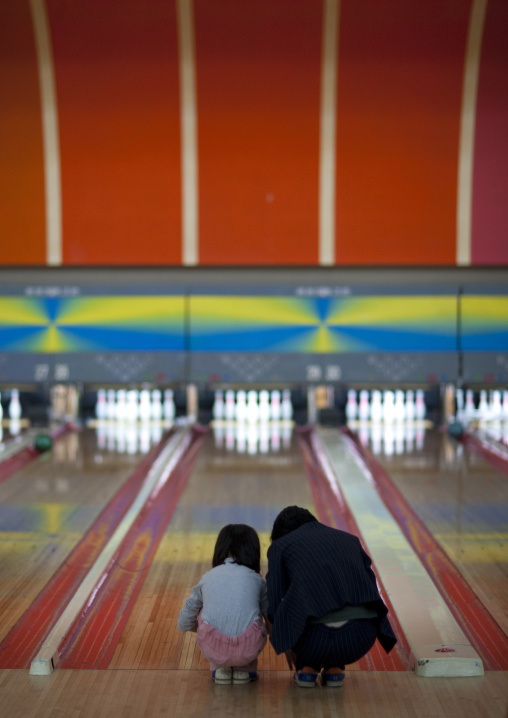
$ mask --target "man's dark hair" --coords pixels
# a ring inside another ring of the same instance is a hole
[[[307,509],[296,506],[288,506],[279,513],[274,522],[271,535],[271,540],[274,541],[295,530],[306,523],[317,521],[316,517],[312,514]]]
[[[260,544],[257,532],[250,526],[243,524],[230,524],[223,527],[219,533],[216,543],[213,556],[212,564],[214,568],[224,563],[227,557],[231,557],[236,563],[247,567],[260,574]]]

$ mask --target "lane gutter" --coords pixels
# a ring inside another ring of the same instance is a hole
[[[397,488],[388,474],[379,464],[369,450],[361,444],[358,436],[346,428],[340,430],[351,451],[361,458],[371,476],[376,491],[398,524],[407,540],[420,559],[458,624],[472,645],[482,658],[486,670],[508,671],[508,638],[498,624],[428,529]]]
[[[100,514],[46,585],[0,644],[0,668],[28,668],[33,655],[38,651],[44,638],[59,618],[71,597],[113,534],[139,492],[152,466],[174,433],[174,428],[164,434],[160,442],[146,454],[122,486]]]

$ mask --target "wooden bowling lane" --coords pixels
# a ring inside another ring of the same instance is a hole
[[[142,458],[139,454],[118,454],[98,447],[95,431],[86,429],[80,432],[73,432],[54,444],[53,449],[39,457],[0,485],[0,632],[1,642],[56,571],[86,531],[127,478]]]
[[[508,482],[506,476],[477,454],[442,432],[434,429],[426,431],[418,446],[412,441],[387,455],[383,450],[377,452],[375,458],[388,473],[398,489],[444,550],[504,632],[508,634],[508,512]]]
[[[176,619],[184,601],[203,573],[210,569],[214,546],[219,530],[228,523],[247,523],[257,530],[261,539],[262,575],[267,574],[266,553],[274,518],[282,508],[289,504],[298,504],[314,511],[312,497],[295,441],[287,448],[282,447],[276,452],[251,455],[214,447],[214,436],[209,435],[162,541],[133,611],[121,637],[109,669],[209,669],[196,646],[194,634],[177,632]],[[259,670],[288,670],[284,658],[276,656],[271,646],[267,646],[260,657]]]

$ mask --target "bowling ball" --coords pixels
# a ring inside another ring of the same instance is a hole
[[[460,422],[454,422],[449,424],[448,429],[448,434],[452,437],[457,439],[461,438],[464,432],[464,428]]]
[[[50,435],[44,434],[38,434],[35,439],[34,445],[36,450],[41,453],[42,453],[52,448],[53,441]]]

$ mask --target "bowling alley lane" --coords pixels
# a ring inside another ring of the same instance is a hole
[[[450,558],[502,629],[508,634],[508,601],[506,595],[508,580],[508,477],[468,448],[438,429],[406,431],[405,436],[398,437],[396,427],[377,436],[369,433],[368,444],[376,459],[390,476],[396,486]]]
[[[71,433],[53,444],[53,448],[31,462],[0,485],[0,626],[0,642],[35,598],[106,505],[126,480],[143,457],[138,453],[118,453],[119,444],[113,438],[103,445],[101,439],[92,428]]]
[[[209,669],[195,645],[195,634],[181,634],[176,627],[176,619],[184,601],[203,573],[210,569],[215,542],[220,528],[229,523],[247,523],[259,532],[261,542],[262,574],[267,574],[266,553],[273,521],[280,510],[289,504],[297,504],[315,511],[312,497],[295,439],[288,430],[275,437],[272,433],[266,446],[260,436],[255,444],[253,438],[244,445],[241,437],[224,434],[220,431],[206,437],[204,446],[161,543],[140,594],[118,644],[109,669]],[[288,670],[283,657],[278,657],[268,645],[260,656],[259,669]]]

